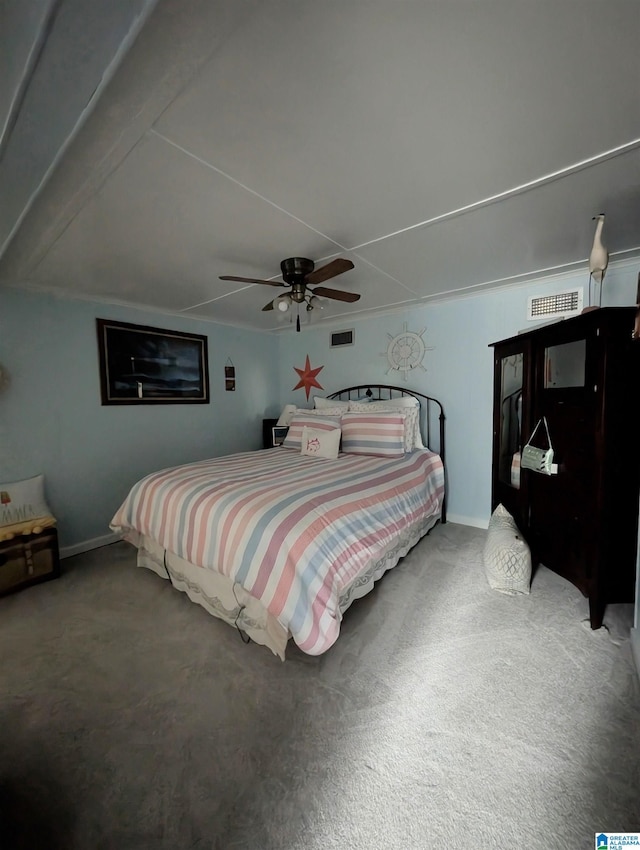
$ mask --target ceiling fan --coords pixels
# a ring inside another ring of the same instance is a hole
[[[305,303],[308,313],[318,306],[320,297],[347,302],[356,302],[361,296],[357,294],[316,285],[354,268],[354,264],[350,260],[336,259],[317,269],[313,261],[306,258],[294,257],[283,260],[280,265],[283,281],[258,279],[234,276],[220,276],[221,280],[261,284],[279,287],[289,287],[289,291],[275,298],[263,307],[263,311],[277,309],[285,313],[293,303],[299,306],[295,330],[300,331],[299,305]]]

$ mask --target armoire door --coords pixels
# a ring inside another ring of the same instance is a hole
[[[535,398],[533,408],[533,423],[545,416],[554,453],[555,474],[549,475],[527,471],[529,500],[529,542],[538,561],[573,582],[587,597],[590,593],[597,554],[595,528],[598,485],[599,431],[597,417],[597,388],[592,364],[596,359],[588,356],[589,349],[597,344],[595,337],[584,337],[557,342],[552,339],[536,349],[534,366]],[[542,448],[548,447],[545,429],[539,427],[534,443]]]
[[[526,526],[527,482],[521,473],[520,460],[524,431],[528,423],[530,402],[529,384],[530,366],[530,347],[527,341],[518,340],[494,347],[494,412],[492,490],[492,511],[500,503],[510,512],[523,533]]]

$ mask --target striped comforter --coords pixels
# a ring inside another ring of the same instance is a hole
[[[335,461],[306,456],[288,449],[278,448],[216,458],[154,473],[137,482],[111,522],[111,529],[126,536],[131,530],[154,538],[162,547],[202,568],[214,569],[241,585],[264,605],[291,634],[301,649],[310,655],[323,653],[337,640],[340,627],[339,597],[368,566],[384,557],[398,535],[410,527],[440,514],[444,490],[444,474],[440,456],[422,449],[394,459],[341,454]]]

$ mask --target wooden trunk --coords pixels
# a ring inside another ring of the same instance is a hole
[[[33,534],[17,535],[13,539],[0,542],[0,596],[39,582],[58,577],[60,573],[57,532],[55,526]]]

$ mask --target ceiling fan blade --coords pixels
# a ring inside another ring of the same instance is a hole
[[[274,281],[259,279],[249,278],[234,276],[220,276],[219,279],[224,280],[250,283],[263,284],[281,287],[288,286],[283,282]]]
[[[361,296],[359,294],[336,290],[330,288],[320,287],[315,288],[313,291],[313,295],[315,295],[345,302],[355,302],[359,300]]]
[[[275,302],[271,301],[269,303],[265,305],[262,309],[262,311],[269,311],[274,309],[274,303]]]
[[[354,264],[350,261],[343,258],[338,258],[315,270],[305,277],[305,284],[314,285],[325,281],[354,268]]]

